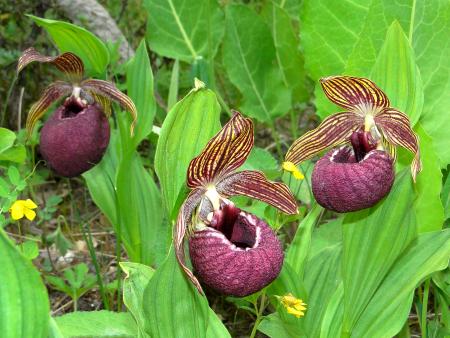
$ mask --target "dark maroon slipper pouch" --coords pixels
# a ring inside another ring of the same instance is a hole
[[[40,141],[40,152],[50,168],[58,175],[66,177],[72,177],[77,176],[91,168],[100,161],[109,143],[110,133],[109,123],[102,110],[97,104],[88,105],[84,107],[74,103],[61,105],[46,122],[41,130]]]
[[[195,273],[204,284],[222,294],[243,297],[259,291],[273,281],[281,271],[284,257],[281,244],[272,229],[262,220],[251,214],[241,211],[235,219],[215,229],[210,227],[195,232],[189,240],[190,255]]]
[[[354,152],[351,147],[344,146],[338,149],[331,150],[322,158],[316,163],[312,175],[312,191],[318,203],[328,209],[338,212],[350,212],[368,208],[374,205],[386,195],[390,191],[395,177],[393,165],[393,160],[386,152],[379,150],[372,150],[365,154],[363,158],[358,162],[355,158]]]

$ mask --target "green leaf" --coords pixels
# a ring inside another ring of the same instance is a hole
[[[265,172],[271,172],[275,171],[279,169],[278,163],[271,153],[264,149],[263,148],[253,147],[249,156],[243,165],[238,170],[257,170]]]
[[[0,264],[2,267],[2,274],[0,280],[0,304],[2,304],[2,315],[0,319],[1,335],[6,338],[27,337],[47,337],[49,326],[49,318],[48,314],[50,309],[47,292],[38,272],[29,260],[26,259],[15,247],[6,235],[0,228]]]
[[[119,313],[103,310],[101,311],[91,311],[87,312],[79,311],[56,317],[54,319],[62,335],[67,338],[88,338],[92,337],[101,338],[108,338],[112,337],[123,338],[133,338],[137,336],[137,332],[136,325],[132,317],[129,313]]]
[[[292,91],[292,99],[293,103],[307,101],[309,97],[306,85],[306,77],[304,67],[304,60],[299,48],[299,40],[287,11],[276,4],[272,2],[268,2],[264,9],[263,13],[267,17],[267,21],[271,29],[273,39],[276,52],[276,57],[277,63],[282,72],[284,85]]]
[[[137,262],[149,265],[160,263],[166,254],[166,243],[165,239],[168,231],[167,224],[163,223],[163,213],[161,195],[153,179],[143,166],[139,155],[136,151],[122,158],[118,169],[116,183],[117,206],[120,211],[119,219],[121,232],[123,241],[131,260]]]
[[[444,206],[445,211],[445,215],[444,219],[447,220],[449,217],[450,219],[450,175],[447,175],[444,185],[442,189],[442,202]]]
[[[387,32],[385,41],[379,53],[376,61],[371,73],[371,79],[387,94],[392,106],[407,114],[410,118],[413,127],[418,120],[422,111],[424,101],[422,81],[419,70],[416,64],[413,50],[408,39],[398,21],[394,21],[391,25]]]
[[[444,222],[444,208],[440,197],[442,188],[442,174],[440,169],[438,157],[433,148],[433,142],[419,122],[415,129],[420,139],[421,158],[422,164],[422,170],[418,175],[416,183],[414,187],[418,198],[414,202],[414,208],[416,213],[418,230],[419,233],[424,232],[440,230]]]
[[[25,162],[26,158],[26,151],[25,146],[21,144],[18,144],[0,153],[0,161],[9,161],[21,164]]]
[[[304,272],[306,260],[309,252],[311,242],[311,238],[314,227],[317,224],[319,217],[323,211],[323,209],[320,205],[316,204],[298,226],[295,236],[288,249],[286,256],[286,263],[290,264],[294,271],[303,279]]]
[[[223,35],[223,14],[216,0],[200,0],[196,1],[180,0],[145,0],[144,5],[148,13],[148,21],[146,38],[151,49],[163,56],[184,61],[191,63],[201,56],[213,58],[216,52]]]
[[[227,329],[220,319],[212,309],[209,309],[209,314],[208,325],[206,335],[206,337],[211,338],[231,338],[231,336]]]
[[[336,337],[340,336],[344,308],[343,299],[344,287],[342,281],[330,298],[323,316],[320,332],[320,337],[326,338],[327,337]]]
[[[17,249],[21,252],[23,256],[30,260],[32,260],[39,256],[39,248],[37,242],[32,240],[28,240],[24,242],[17,246]]]
[[[187,96],[180,101],[171,109],[163,123],[156,151],[155,160],[155,169],[160,181],[163,198],[164,202],[170,216],[171,215],[179,194],[185,184],[187,169],[190,161],[197,156],[209,140],[220,128],[219,120],[220,112],[220,107],[215,94],[210,90],[201,88],[192,90]]]
[[[143,40],[139,46],[134,57],[129,62],[127,66],[127,94],[132,99],[136,106],[138,114],[133,141],[136,147],[141,140],[148,136],[151,131],[156,110],[156,106],[153,91],[153,76],[145,41]]]
[[[178,101],[179,79],[179,61],[180,60],[176,59],[173,65],[170,79],[170,83],[168,96],[167,103],[168,110],[172,109],[172,108],[176,103]]]
[[[450,229],[442,231],[420,234],[406,249],[397,260],[389,273],[381,285],[373,296],[353,329],[352,336],[357,337],[363,336],[374,337],[384,336],[391,337],[398,333],[407,319],[411,305],[414,289],[428,276],[434,272],[444,269],[448,266],[448,261],[450,254]]]
[[[0,128],[0,154],[1,154],[6,150],[12,147],[16,138],[16,134],[12,131],[8,129],[4,128]]]
[[[397,258],[410,243],[416,235],[416,224],[414,214],[410,212],[414,196],[409,170],[405,169],[396,179],[394,186],[388,196],[372,208],[348,214],[344,219],[343,228],[343,241],[344,245],[343,258],[344,302],[345,306],[342,331],[346,333],[352,332],[353,328],[373,295],[379,287],[383,279],[388,273]]]
[[[280,314],[276,312],[264,317],[259,326],[258,325],[258,330],[268,336],[272,338],[291,338],[296,337],[301,338],[306,336],[300,332],[296,326],[285,322],[280,318]]]
[[[109,53],[107,48],[101,40],[89,31],[83,28],[67,22],[41,18],[31,15],[27,15],[38,25],[46,29],[61,52],[73,52],[83,60],[87,74],[100,76],[104,74],[109,61]]]
[[[137,324],[139,334],[144,337],[145,316],[144,311],[144,298],[143,300],[144,291],[152,277],[155,271],[152,268],[142,264],[129,262],[119,262],[120,266],[126,274],[123,284],[123,297],[124,303],[133,316]]]
[[[15,166],[9,166],[8,171],[8,177],[10,181],[14,186],[18,186],[21,182],[20,174],[18,170]]]
[[[179,265],[172,250],[163,265],[156,272],[144,292],[144,310],[146,318],[145,327],[145,332],[152,337],[156,338],[171,337],[183,338],[184,337],[196,337],[201,338],[206,336],[209,315],[207,299],[201,295],[186,277]]]
[[[283,83],[282,75],[278,68],[273,66],[276,60],[276,54],[269,29],[260,16],[244,5],[229,5],[226,9],[226,34],[223,47],[223,63],[231,81],[239,90],[242,94],[244,99],[240,107],[243,113],[264,122],[271,122],[275,117],[283,115],[289,111],[291,102],[290,93]]]

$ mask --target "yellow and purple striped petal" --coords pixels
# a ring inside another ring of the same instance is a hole
[[[198,290],[202,295],[203,293],[202,287],[199,282],[192,272],[187,266],[185,260],[184,241],[188,224],[191,221],[192,213],[199,203],[204,193],[201,189],[192,190],[180,208],[180,209],[174,229],[173,237],[176,257],[179,264],[188,277]]]
[[[56,81],[48,86],[44,91],[39,100],[32,105],[28,114],[26,122],[26,126],[28,137],[30,136],[33,130],[36,123],[44,114],[49,107],[53,103],[63,96],[70,94],[72,90],[72,86],[68,83],[61,81]]]
[[[253,132],[253,124],[251,120],[242,116],[239,112],[235,111],[233,116],[223,127],[216,136],[211,139],[200,154],[191,161],[188,168],[187,179],[187,185],[191,188],[205,186],[210,183],[217,182],[222,178],[243,164],[247,158],[253,146],[254,139]]]
[[[407,115],[393,108],[385,108],[383,111],[376,115],[374,119],[377,126],[381,131],[388,142],[396,146],[400,146],[410,151],[415,155],[411,165],[411,170],[413,179],[415,182],[417,174],[421,171],[420,148],[419,150],[418,138],[411,128],[409,119]]]
[[[95,79],[88,79],[81,82],[80,87],[90,92],[97,94],[97,98],[101,96],[105,97],[118,103],[126,110],[131,114],[133,120],[130,129],[133,136],[135,124],[137,119],[137,110],[133,101],[128,96],[123,93],[112,83],[107,81]]]
[[[64,73],[68,76],[71,81],[79,81],[82,79],[84,72],[84,66],[82,60],[76,55],[70,52],[67,52],[57,56],[53,57],[44,55],[40,53],[32,47],[30,47],[22,53],[19,59],[17,67],[17,71],[18,73],[26,66],[32,62],[36,61],[42,63],[50,63],[57,67],[57,69]]]
[[[288,214],[294,214],[298,213],[296,200],[286,185],[282,183],[268,181],[264,174],[258,171],[241,171],[227,176],[217,184],[216,188],[219,193],[224,196],[242,195],[262,201],[271,205]]]
[[[389,107],[390,103],[385,93],[371,81],[365,78],[352,77],[348,76],[333,76],[320,79],[320,82],[324,92],[328,98],[330,100],[337,105],[351,111],[355,111],[364,107],[370,108],[371,107],[382,108]]]
[[[341,112],[328,117],[316,128],[306,133],[294,142],[287,152],[285,160],[293,163],[296,165],[316,155],[326,149],[348,142],[351,135],[354,131],[364,126],[363,118],[352,112]]]

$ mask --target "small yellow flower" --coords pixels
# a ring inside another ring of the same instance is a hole
[[[283,162],[282,167],[284,170],[292,173],[295,179],[299,180],[303,180],[304,179],[304,175],[301,172],[295,165],[294,163],[290,162]]]
[[[21,219],[25,216],[28,220],[32,221],[36,217],[36,213],[32,209],[37,209],[37,205],[30,199],[26,199],[28,200],[16,200],[13,204],[9,210],[10,213],[13,220],[17,220]]]
[[[299,318],[304,316],[304,312],[306,309],[306,304],[302,300],[295,297],[290,293],[286,295],[281,297],[278,297],[283,306],[284,306],[289,314],[293,314],[295,317]]]

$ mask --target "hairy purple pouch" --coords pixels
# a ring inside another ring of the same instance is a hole
[[[50,168],[58,175],[66,177],[72,177],[77,176],[88,170],[100,161],[109,143],[110,133],[110,129],[108,121],[99,105],[95,104],[82,106],[80,104],[68,101],[57,109],[44,125],[41,131],[40,140],[40,152]]]
[[[221,224],[216,228],[206,227],[202,230],[196,230],[189,241],[190,255],[195,273],[203,283],[222,294],[243,297],[260,290],[274,280],[280,272],[282,267],[284,256],[281,244],[272,229],[262,220],[253,215],[242,211],[221,218]]]
[[[372,150],[365,154],[363,158],[359,161],[356,160],[354,152],[351,147],[346,146],[330,151],[316,163],[312,175],[312,191],[318,203],[328,209],[338,212],[346,212],[355,211],[371,207],[388,194],[392,186],[395,177],[393,165],[393,160],[386,152],[379,150]]]

